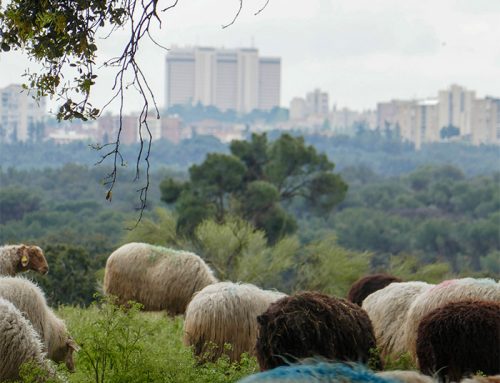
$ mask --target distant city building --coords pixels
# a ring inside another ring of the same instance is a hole
[[[488,97],[484,99],[476,99],[474,102],[474,106],[472,116],[472,124],[473,128],[472,135],[472,143],[476,145],[485,144],[500,144],[500,99],[496,98]]]
[[[308,110],[308,114],[312,115],[328,117],[329,113],[329,97],[328,93],[324,92],[323,93],[320,89],[316,89],[312,92],[307,93],[306,98],[306,102]]]
[[[28,141],[29,140],[37,141],[42,139],[44,134],[43,130],[46,112],[46,102],[44,98],[35,101],[32,96],[18,84],[14,84],[0,89],[0,142]]]
[[[459,129],[461,136],[470,136],[472,133],[472,111],[474,104],[475,96],[475,92],[466,90],[465,88],[458,85],[451,85],[449,89],[439,91],[438,97],[439,101],[438,124],[441,129],[451,125]]]
[[[179,48],[175,47],[170,50],[166,57],[166,108],[176,105],[194,105],[198,103],[207,106],[214,106],[223,111],[234,110],[240,113],[248,113],[255,109],[269,110],[280,105],[281,76],[281,58],[260,57],[257,49],[251,48],[229,49],[220,49],[205,47]]]
[[[292,99],[290,103],[289,114],[289,119],[293,121],[302,120],[306,118],[308,114],[307,107],[305,99],[297,97]]]

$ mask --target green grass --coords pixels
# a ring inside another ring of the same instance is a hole
[[[192,351],[182,343],[183,322],[181,317],[172,318],[163,313],[153,313],[141,312],[137,305],[126,311],[106,302],[101,302],[88,308],[60,307],[56,315],[64,319],[72,336],[82,348],[75,356],[76,371],[73,375],[66,372],[64,366],[57,368],[65,380],[74,383],[93,382],[97,383],[128,382],[132,383],[163,382],[181,383],[186,382],[226,383],[234,382],[259,370],[255,358],[244,356],[240,363],[230,363],[226,357],[216,362],[200,365],[193,356]],[[35,381],[28,376],[24,378],[24,382]]]

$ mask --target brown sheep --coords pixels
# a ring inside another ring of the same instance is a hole
[[[41,248],[37,246],[30,246],[22,244],[16,245],[5,245],[0,247],[0,276],[13,276],[18,273],[30,270],[43,274],[47,273],[49,269],[47,261]]]
[[[270,305],[267,311],[258,317],[259,329],[256,347],[258,360],[261,370],[267,370],[282,365],[309,357],[319,357],[331,360],[346,361],[368,363],[370,358],[370,350],[375,349],[376,343],[371,322],[365,311],[358,306],[344,299],[331,297],[317,292],[304,292],[288,297],[282,298]],[[375,361],[378,368],[380,361]]]
[[[423,318],[418,327],[417,345],[417,352],[419,367],[422,372],[429,375],[436,373],[443,381],[458,381],[462,378],[479,372],[489,375],[500,374],[500,303],[491,301],[460,301],[447,304],[432,311]]]
[[[206,286],[218,282],[211,270],[199,256],[190,252],[175,250],[143,243],[128,243],[115,250],[109,257],[106,264],[103,289],[105,294],[115,296],[118,304],[125,305],[130,301],[141,303],[145,311],[154,311],[167,310],[170,315],[183,314],[194,293],[202,289]]]
[[[349,291],[347,299],[352,302],[360,306],[362,306],[363,301],[366,297],[374,292],[379,290],[394,282],[403,282],[400,278],[390,275],[386,274],[374,274],[362,277],[355,282],[354,282]]]

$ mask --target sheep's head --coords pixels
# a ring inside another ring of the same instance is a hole
[[[81,349],[76,342],[70,337],[66,341],[62,346],[55,350],[51,359],[58,363],[64,362],[67,368],[71,372],[75,372],[75,366],[73,356],[73,352],[77,352]]]
[[[41,248],[37,246],[32,246],[20,245],[17,251],[19,258],[18,271],[25,271],[32,270],[39,273],[44,274],[48,273],[49,267],[47,261]]]

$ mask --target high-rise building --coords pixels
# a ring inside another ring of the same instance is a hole
[[[451,125],[459,129],[461,136],[470,136],[472,132],[472,112],[475,96],[475,92],[466,90],[465,88],[458,85],[451,85],[449,89],[439,91],[438,97],[439,101],[438,124],[440,129],[447,127]]]
[[[473,128],[472,133],[472,143],[476,145],[485,144],[500,144],[500,99],[496,98],[488,97],[487,98],[474,100],[474,106],[472,116],[472,124]]]
[[[252,48],[230,49],[219,49],[203,47],[172,48],[166,56],[166,108],[176,105],[194,105],[198,103],[207,106],[214,106],[223,111],[232,110],[242,113],[248,113],[255,109],[269,110],[280,105],[281,71],[281,60],[277,58],[260,57],[257,49]]]
[[[306,98],[306,102],[308,109],[309,114],[326,117],[329,115],[329,97],[328,93],[324,92],[323,93],[320,89],[316,89],[312,92],[307,93]]]
[[[13,84],[1,89],[0,90],[0,142],[6,142],[36,140],[42,139],[43,134],[43,130],[46,113],[46,102],[44,98],[36,101],[21,85]]]

